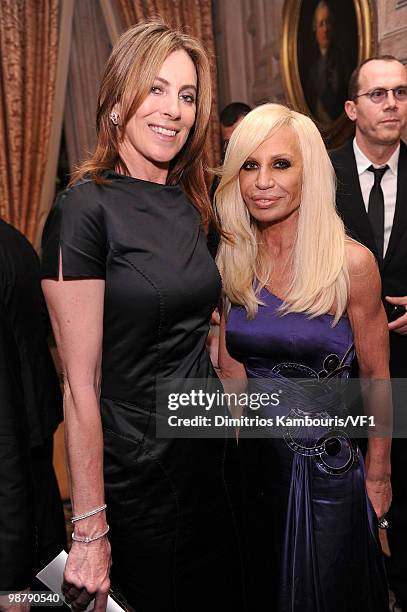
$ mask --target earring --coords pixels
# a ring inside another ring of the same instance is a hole
[[[118,125],[119,119],[119,114],[114,111],[113,110],[110,114],[110,118],[113,124],[114,125]]]

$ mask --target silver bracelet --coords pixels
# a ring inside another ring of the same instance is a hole
[[[75,535],[73,531],[72,535],[72,539],[73,541],[87,544],[102,538],[103,537],[108,533],[110,528],[108,524],[107,527],[102,533],[95,535],[97,536],[91,537],[86,536],[83,538],[79,538]]]
[[[71,520],[72,525],[76,522],[95,515],[103,511],[108,507],[105,503],[104,505],[81,515],[74,516]]]

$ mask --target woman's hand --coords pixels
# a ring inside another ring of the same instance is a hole
[[[98,612],[105,612],[110,584],[109,574],[111,565],[111,552],[109,539],[105,536],[99,540],[87,544],[74,541],[66,563],[62,591],[67,602],[71,605],[73,610],[85,610],[91,600],[95,598],[94,610]]]
[[[379,520],[386,515],[390,507],[392,498],[392,491],[390,477],[389,473],[382,474],[380,475],[369,470],[368,469],[366,481],[366,489],[374,510]]]

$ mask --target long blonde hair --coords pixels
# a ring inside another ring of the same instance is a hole
[[[297,233],[293,249],[293,260],[290,283],[281,312],[303,312],[312,317],[327,313],[335,307],[334,325],[347,308],[349,288],[349,277],[346,264],[345,251],[346,236],[343,223],[336,211],[335,200],[335,174],[321,137],[313,121],[304,115],[277,104],[264,104],[251,111],[242,121],[233,133],[228,146],[223,167],[220,172],[222,177],[215,195],[216,209],[222,229],[229,238],[221,241],[217,261],[222,278],[225,295],[230,302],[244,306],[250,319],[256,316],[260,304],[259,293],[267,283],[272,270],[272,261],[258,224],[250,215],[241,194],[239,184],[239,172],[244,162],[270,135],[283,126],[289,126],[296,134],[302,158],[303,170],[301,201],[299,209]]]
[[[211,217],[211,208],[204,177],[204,147],[208,128],[211,106],[211,79],[209,59],[199,40],[170,27],[158,19],[140,23],[126,31],[120,38],[113,49],[102,76],[97,106],[96,126],[97,132],[97,141],[94,153],[89,159],[83,162],[73,176],[71,184],[85,177],[90,178],[98,182],[103,182],[102,171],[118,168],[125,174],[130,174],[118,151],[120,140],[128,123],[148,94],[165,59],[174,51],[182,49],[191,57],[197,72],[198,86],[195,123],[183,148],[171,163],[166,183],[172,185],[180,183],[189,197],[201,213],[203,221],[207,222]],[[109,116],[114,106],[119,103],[120,107],[121,131],[113,125]]]

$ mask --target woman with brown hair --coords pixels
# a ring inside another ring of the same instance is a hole
[[[211,216],[203,170],[203,151],[211,104],[210,68],[206,54],[200,42],[157,21],[131,27],[118,41],[107,64],[101,85],[97,113],[97,145],[94,155],[79,168],[70,187],[58,199],[48,219],[43,238],[43,285],[63,366],[67,455],[71,481],[74,531],[72,547],[65,570],[64,595],[74,608],[83,609],[95,594],[95,610],[105,610],[112,554],[112,580],[136,612],[202,610],[213,607],[216,592],[216,607],[239,606],[240,593],[235,572],[235,540],[223,471],[225,444],[222,440],[156,438],[156,391],[160,379],[213,379],[214,375],[205,347],[210,316],[219,299],[220,279],[215,265],[207,250],[203,226]]]

